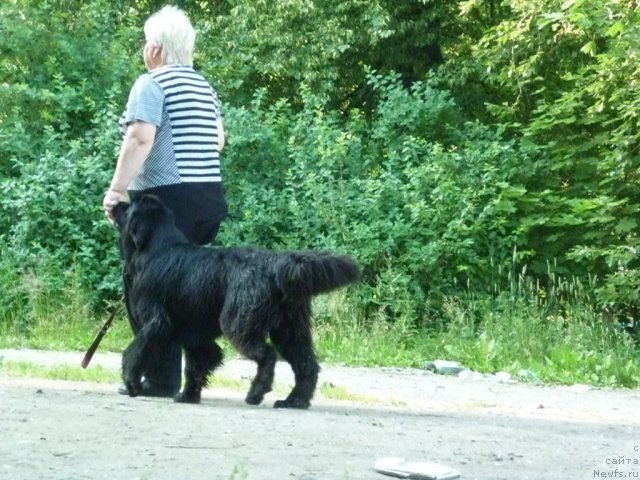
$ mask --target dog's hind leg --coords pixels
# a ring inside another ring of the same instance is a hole
[[[257,405],[261,403],[265,394],[271,391],[274,378],[274,373],[277,356],[275,350],[271,346],[267,344],[265,338],[237,338],[229,335],[229,339],[240,353],[247,358],[257,363],[257,371],[245,400],[246,404]]]
[[[277,350],[291,366],[295,377],[295,385],[286,399],[274,402],[274,408],[291,408],[304,409],[308,408],[316,388],[320,368],[314,352],[310,321],[310,301],[301,304],[291,305],[279,327],[272,331],[270,337]]]
[[[243,355],[257,363],[257,373],[251,384],[249,391],[245,399],[245,402],[252,405],[257,405],[261,403],[265,394],[271,391],[274,378],[274,373],[277,356],[274,348],[264,342],[262,343],[254,342],[243,347]]]
[[[246,397],[245,402],[251,405],[257,405],[261,403],[265,394],[271,391],[274,377],[274,373],[277,356],[273,347],[267,344],[266,339],[267,331],[264,319],[271,316],[270,306],[266,304],[260,309],[247,308],[240,300],[247,298],[255,299],[260,297],[261,288],[253,288],[249,285],[243,291],[243,296],[233,297],[225,307],[221,315],[220,325],[223,333],[241,355],[257,363],[257,371]]]
[[[216,342],[193,346],[189,346],[185,345],[185,375],[186,379],[184,389],[175,396],[174,401],[182,403],[199,403],[201,399],[201,393],[203,388],[207,386],[209,376],[216,368],[222,364],[223,358],[223,352],[220,346]]]
[[[265,291],[264,285],[260,278],[251,278],[246,277],[234,295],[227,294],[225,305],[220,315],[220,325],[222,333],[243,356],[257,363],[257,371],[245,399],[246,403],[253,405],[261,404],[265,394],[271,391],[274,378],[274,373],[277,355],[273,347],[267,344],[266,338],[269,330],[269,322],[274,314],[269,292]]]

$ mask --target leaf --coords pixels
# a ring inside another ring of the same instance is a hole
[[[595,55],[596,51],[596,43],[593,41],[588,41],[580,50],[581,52],[592,56]]]
[[[478,7],[479,3],[480,3],[479,0],[467,0],[462,2],[461,2],[459,6],[459,11],[462,16],[468,15],[474,8]]]
[[[611,37],[617,36],[619,34],[625,31],[625,24],[620,21],[616,21],[605,33],[605,35]]]
[[[541,15],[539,20],[537,21],[536,25],[539,30],[542,30],[551,24],[557,23],[565,18],[564,14],[560,12],[555,12]]]
[[[629,217],[625,217],[616,225],[615,229],[616,233],[621,234],[629,233],[635,230],[638,224],[635,218]]]

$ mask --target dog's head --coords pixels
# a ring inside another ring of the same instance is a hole
[[[121,232],[122,232],[125,226],[126,222],[126,218],[127,212],[131,204],[128,202],[119,201],[112,210],[112,214],[114,219],[116,228]]]
[[[173,214],[162,202],[158,197],[151,195],[143,195],[130,203],[120,202],[115,206],[112,213],[115,220],[116,226],[120,232],[121,237],[125,244],[130,241],[135,249],[139,251],[145,248],[153,237],[155,232],[160,231],[168,232],[175,228],[175,222]]]

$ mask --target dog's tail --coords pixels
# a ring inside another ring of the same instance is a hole
[[[278,256],[274,265],[275,280],[279,289],[288,296],[296,298],[305,298],[331,291],[355,282],[360,278],[360,269],[358,265],[350,256],[333,254],[328,252],[288,252]]]

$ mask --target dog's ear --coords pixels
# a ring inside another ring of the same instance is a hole
[[[169,212],[160,199],[152,195],[144,195],[133,201],[131,207],[128,217],[127,229],[127,233],[130,237],[137,251],[144,249],[151,238],[156,227],[163,222]]]
[[[140,251],[145,247],[152,235],[152,230],[149,219],[144,217],[145,216],[139,214],[137,215],[132,215],[127,225],[127,233],[130,237],[137,251]]]
[[[129,210],[130,203],[120,201],[112,210],[112,214],[114,218],[116,226],[121,232],[124,227],[126,222],[126,215],[128,208]]]

